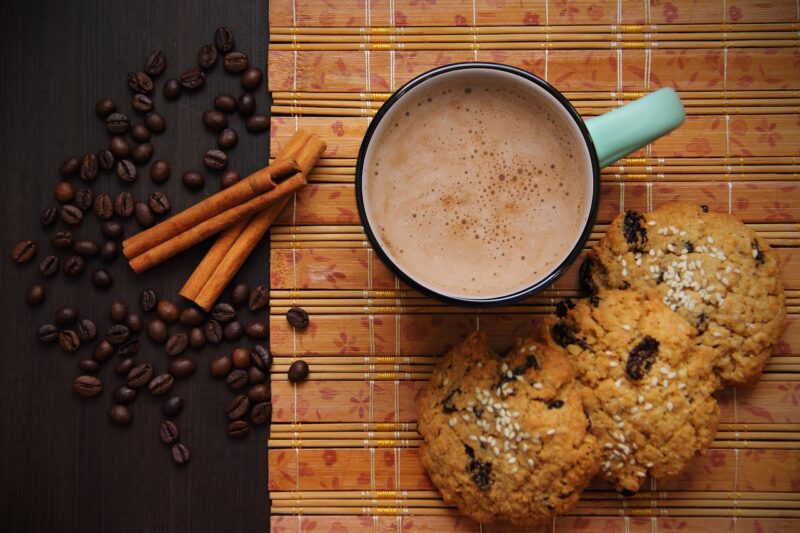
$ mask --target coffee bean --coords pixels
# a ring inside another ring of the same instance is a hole
[[[112,136],[109,142],[109,149],[115,157],[120,158],[126,158],[130,156],[131,151],[131,147],[129,141],[125,138],[121,136]]]
[[[186,171],[182,176],[182,182],[185,187],[191,190],[197,190],[202,188],[205,184],[205,180],[202,174],[196,171]]]
[[[179,318],[180,314],[179,308],[172,302],[168,300],[159,300],[156,309],[157,315],[160,319],[169,324],[176,322]]]
[[[140,348],[140,344],[138,340],[134,339],[123,343],[117,347],[116,351],[120,356],[125,357],[130,357],[134,355],[138,352]]]
[[[288,374],[289,381],[293,383],[297,383],[303,381],[308,377],[309,373],[309,366],[305,361],[301,360],[297,360],[291,364]]]
[[[228,127],[228,120],[225,114],[216,110],[208,110],[203,113],[202,118],[203,123],[210,131],[219,132]]]
[[[111,262],[117,258],[118,254],[118,244],[114,241],[104,241],[100,248],[100,257],[101,261],[106,262]]]
[[[145,312],[149,312],[155,309],[158,303],[158,299],[156,293],[151,289],[146,289],[140,292],[139,299],[139,304],[141,309]]]
[[[103,389],[101,380],[95,376],[87,375],[81,375],[76,378],[73,383],[73,389],[79,396],[86,397],[93,397],[99,395]]]
[[[135,94],[131,100],[131,107],[136,111],[142,113],[146,113],[153,110],[154,106],[151,98],[144,94]]]
[[[113,356],[114,352],[114,347],[108,341],[104,339],[99,342],[95,347],[93,351],[93,358],[100,363],[104,363]]]
[[[128,315],[128,307],[125,303],[120,300],[115,300],[110,304],[109,311],[109,316],[113,323],[120,323],[124,322]]]
[[[238,142],[238,135],[235,130],[230,128],[226,128],[220,132],[217,138],[217,143],[220,148],[225,149],[229,149],[235,147]]]
[[[61,330],[58,335],[58,343],[60,348],[64,351],[70,353],[77,351],[80,346],[80,339],[77,333],[72,330]]]
[[[205,315],[204,312],[195,307],[187,307],[180,312],[179,319],[180,323],[186,326],[198,326],[202,324],[205,319]]]
[[[196,364],[194,360],[189,357],[183,356],[171,360],[168,364],[168,371],[177,378],[183,378],[193,374],[196,369]]]
[[[155,376],[148,382],[148,388],[151,394],[155,396],[159,396],[165,394],[171,390],[174,385],[174,377],[170,374],[166,373]]]
[[[62,269],[66,275],[71,277],[75,277],[81,274],[84,270],[86,266],[86,262],[84,258],[78,255],[70,255],[63,263]]]
[[[211,313],[214,319],[222,323],[226,323],[232,320],[236,317],[236,311],[233,306],[227,303],[221,302],[215,305],[212,309]]]
[[[109,419],[116,425],[124,427],[130,425],[133,420],[133,413],[129,408],[121,404],[114,404],[109,411]]]
[[[127,132],[130,126],[130,120],[128,116],[122,113],[111,113],[106,118],[106,128],[108,132],[119,134]]]
[[[245,332],[244,327],[241,322],[237,321],[232,321],[224,326],[223,332],[223,336],[225,340],[231,341],[235,341],[239,339],[243,336]]]
[[[79,337],[82,342],[87,342],[92,340],[96,338],[97,334],[97,328],[95,323],[90,319],[82,319],[79,323],[77,328],[77,332]]]
[[[258,403],[264,402],[270,400],[270,389],[268,385],[261,383],[250,387],[247,394],[251,402]]]
[[[228,53],[224,56],[223,65],[227,73],[238,73],[244,71],[248,66],[248,58],[243,52],[233,51]]]
[[[146,324],[145,330],[148,337],[154,342],[161,344],[166,343],[168,332],[166,324],[161,319],[151,319]]]
[[[174,417],[178,416],[181,412],[183,408],[184,402],[181,396],[177,395],[171,395],[166,399],[162,405],[162,411],[165,416],[170,417]]]
[[[94,199],[94,195],[93,190],[85,187],[81,187],[76,191],[75,198],[73,204],[82,211],[85,211],[92,207]]]
[[[39,265],[39,271],[43,276],[48,277],[55,275],[58,271],[60,266],[60,261],[58,257],[53,255],[49,255],[42,260]]]
[[[249,292],[249,287],[244,283],[238,283],[234,285],[231,291],[231,298],[234,305],[239,306],[243,305],[248,302]]]
[[[157,160],[151,165],[150,170],[150,177],[153,182],[158,183],[163,183],[168,180],[171,174],[171,170],[168,162],[161,160]]]
[[[156,50],[149,53],[145,60],[144,67],[144,72],[149,76],[155,77],[164,72],[167,64],[167,60],[165,55],[161,50]]]
[[[101,220],[108,220],[112,218],[114,214],[114,203],[111,197],[107,194],[101,192],[94,200],[94,211],[97,217]]]
[[[247,385],[248,379],[246,371],[239,369],[235,369],[227,375],[226,381],[229,387],[237,391]]]
[[[216,63],[218,56],[217,48],[213,45],[208,44],[201,46],[197,53],[197,63],[200,68],[204,70],[210,69]]]
[[[78,361],[78,369],[85,373],[93,374],[99,371],[100,367],[99,363],[93,359],[89,358],[84,358]]]
[[[40,221],[43,227],[51,227],[57,221],[58,215],[58,209],[52,206],[48,206],[43,209],[40,216]]]
[[[264,285],[260,285],[253,288],[249,296],[249,307],[251,311],[257,311],[265,307],[269,304],[269,291]]]
[[[180,97],[182,92],[182,85],[178,80],[173,78],[166,81],[163,87],[163,94],[167,100],[174,100]]]
[[[178,427],[175,423],[169,420],[165,420],[160,424],[159,431],[159,436],[162,442],[170,445],[178,442],[180,436]]]
[[[122,324],[114,324],[109,327],[106,333],[106,339],[113,345],[120,345],[126,342],[130,335],[130,331],[128,327]]]
[[[184,352],[188,346],[188,338],[186,334],[182,333],[176,333],[168,338],[166,342],[166,352],[168,356],[173,357],[177,356]]]
[[[222,53],[227,53],[233,50],[235,42],[232,31],[227,26],[221,26],[216,29],[214,37],[214,42],[217,49]]]
[[[136,398],[139,392],[135,389],[125,385],[121,385],[114,390],[113,395],[113,400],[120,404],[131,404]]]
[[[242,73],[241,78],[241,84],[244,89],[249,90],[253,90],[257,88],[260,84],[262,80],[263,76],[261,70],[255,67],[249,67]]]
[[[64,249],[72,247],[74,242],[74,234],[70,231],[61,231],[55,233],[51,235],[50,242],[54,247]]]
[[[71,226],[76,226],[82,222],[83,222],[83,212],[77,207],[68,203],[67,205],[62,205],[59,211],[62,220],[67,224]]]
[[[151,133],[149,129],[142,123],[136,123],[131,126],[130,133],[131,138],[140,143],[146,143],[150,141],[151,137]]]
[[[46,290],[44,286],[40,284],[36,284],[31,286],[28,290],[26,294],[26,301],[29,305],[34,306],[39,305],[45,301],[46,295]]]
[[[91,275],[91,281],[94,286],[100,289],[106,290],[111,287],[113,283],[113,279],[107,271],[103,269],[98,269],[93,271]]]
[[[96,156],[98,161],[98,164],[100,168],[106,171],[110,171],[114,166],[115,161],[115,157],[113,153],[108,149],[104,149],[97,152]]]
[[[224,171],[220,179],[221,187],[223,190],[239,182],[241,178],[240,173],[234,170],[228,170]]]
[[[218,321],[212,319],[207,322],[204,327],[204,332],[207,340],[214,344],[218,344],[222,341],[223,335],[223,329],[221,325]]]
[[[79,173],[79,176],[81,180],[89,182],[93,181],[97,178],[99,166],[96,154],[88,154],[83,157]]]
[[[212,360],[210,364],[210,372],[212,376],[216,378],[220,378],[226,376],[231,369],[232,365],[231,358],[225,355],[222,355]]]
[[[153,133],[162,133],[166,128],[166,122],[162,115],[155,111],[151,111],[145,115],[144,119],[144,123],[147,128]]]
[[[89,257],[99,254],[99,249],[98,245],[94,241],[86,240],[78,240],[73,245],[73,251],[79,255],[85,257]]]
[[[237,108],[240,114],[247,117],[251,116],[255,111],[256,105],[256,101],[253,95],[246,92],[241,95],[237,101]]]
[[[116,172],[120,180],[126,183],[133,183],[137,178],[137,170],[135,166],[134,162],[128,159],[121,159],[117,164],[117,168]]]
[[[74,199],[76,188],[72,183],[65,181],[60,181],[54,189],[54,195],[58,202],[62,203],[66,203],[70,202]]]
[[[272,411],[272,404],[269,402],[263,402],[253,406],[251,413],[251,419],[253,423],[257,425],[261,425],[269,421],[271,417]]]
[[[241,420],[237,420],[232,422],[228,425],[228,435],[232,438],[242,438],[248,435],[250,430],[250,425],[245,421]]]
[[[149,143],[143,143],[138,145],[134,148],[132,152],[131,157],[134,162],[138,164],[144,164],[148,162],[151,158],[153,153],[153,146]]]
[[[20,264],[24,264],[30,262],[36,254],[37,247],[34,241],[28,240],[24,240],[17,243],[12,250],[11,257],[14,262]]]
[[[153,83],[151,77],[144,72],[141,71],[133,73],[133,72],[128,73],[127,80],[129,88],[133,91],[137,93],[151,94],[153,90]]]
[[[134,388],[138,388],[148,384],[153,377],[154,373],[153,369],[150,363],[145,362],[133,367],[128,374],[127,379],[127,386]]]
[[[195,350],[199,350],[203,348],[206,344],[206,339],[205,334],[202,328],[198,327],[192,327],[188,335],[189,339],[189,347]]]
[[[254,320],[249,322],[247,326],[245,331],[247,335],[251,338],[256,339],[262,339],[268,337],[268,326],[266,322],[258,320]]]
[[[43,342],[47,342],[47,343],[56,341],[58,338],[59,331],[57,326],[53,324],[44,324],[38,328],[37,333],[40,341]]]
[[[101,117],[105,117],[117,110],[117,103],[113,99],[107,98],[103,98],[105,99],[98,100],[95,107],[96,114]]]
[[[127,325],[131,331],[136,333],[141,332],[144,326],[142,318],[140,314],[133,312],[135,313],[129,313],[125,320],[125,325]]]
[[[234,367],[240,369],[245,369],[249,367],[251,362],[250,351],[242,347],[238,347],[234,349],[231,355],[231,360]]]
[[[216,109],[221,112],[226,113],[231,113],[236,110],[236,99],[231,95],[227,93],[222,93],[214,98],[213,104]]]
[[[222,170],[228,165],[228,157],[224,152],[214,149],[210,149],[203,155],[203,161],[207,168],[214,170]]]
[[[308,326],[309,322],[309,318],[307,313],[304,309],[297,307],[292,307],[286,314],[287,320],[292,327],[296,329],[304,329]]]
[[[269,371],[272,364],[272,356],[269,351],[265,346],[260,345],[256,345],[251,352],[251,358],[255,360],[256,359],[261,363],[255,362],[254,364],[264,371]]]
[[[248,374],[248,383],[252,385],[263,383],[266,378],[266,374],[262,370],[254,366],[252,366],[247,370]]]
[[[155,217],[154,214],[147,203],[142,201],[136,201],[134,205],[134,217],[138,224],[143,228],[148,228],[154,225],[155,221]]]
[[[251,133],[256,134],[261,133],[269,129],[269,119],[264,115],[259,114],[255,114],[247,119],[245,125],[247,130]]]
[[[135,362],[133,358],[129,357],[124,359],[117,364],[114,371],[117,375],[123,376],[127,376],[134,366]]]
[[[247,397],[243,395],[237,395],[230,401],[226,407],[226,412],[228,417],[233,420],[239,419],[246,415],[249,408],[249,401]]]
[[[119,194],[114,201],[113,206],[114,213],[123,218],[128,218],[133,214],[134,208],[134,203],[133,196],[129,191],[124,191]]]
[[[118,221],[110,220],[101,223],[100,228],[104,236],[111,239],[121,238],[123,235],[123,227]]]
[[[172,446],[171,450],[171,454],[173,461],[177,464],[181,465],[185,464],[189,462],[191,457],[189,449],[185,445],[181,443],[177,443]]]
[[[55,310],[54,317],[56,324],[64,326],[73,324],[77,323],[78,313],[77,309],[71,306],[63,306]]]
[[[204,85],[206,80],[205,74],[199,67],[193,67],[182,72],[179,79],[182,87],[191,90],[197,89]]]
[[[151,195],[148,201],[148,205],[153,212],[160,215],[169,212],[171,205],[169,199],[166,194],[160,191],[154,191]]]

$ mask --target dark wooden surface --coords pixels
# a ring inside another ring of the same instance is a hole
[[[221,89],[240,94],[239,81],[216,65],[205,89],[167,105],[159,91],[165,79],[194,64],[198,46],[211,41],[214,29],[224,23],[234,30],[237,44],[260,68],[265,65],[268,25],[266,0],[159,1],[99,0],[47,1],[26,0],[2,3],[0,41],[0,187],[3,259],[0,263],[0,452],[0,530],[11,532],[44,531],[116,532],[165,531],[267,531],[266,427],[238,443],[227,438],[224,407],[233,392],[208,376],[207,363],[217,350],[209,348],[197,355],[198,373],[175,387],[186,400],[186,408],[177,420],[194,458],[185,468],[173,464],[167,448],[159,442],[160,403],[146,392],[134,404],[135,421],[127,430],[112,426],[107,417],[112,391],[121,381],[107,364],[100,374],[107,386],[102,396],[83,402],[70,390],[80,356],[90,354],[90,347],[83,347],[78,355],[65,355],[55,346],[38,343],[36,326],[50,320],[57,306],[75,302],[82,315],[96,319],[103,329],[108,326],[107,305],[116,296],[135,307],[140,289],[153,286],[160,295],[173,298],[208,246],[201,246],[144,275],[135,277],[121,258],[112,265],[115,287],[103,295],[90,286],[88,271],[99,266],[99,260],[90,261],[90,267],[78,280],[65,280],[62,274],[45,282],[49,290],[46,304],[32,311],[23,303],[26,286],[41,280],[35,264],[51,250],[38,216],[43,206],[55,203],[52,195],[60,160],[66,155],[96,151],[107,144],[107,134],[93,110],[97,98],[110,95],[130,112],[126,73],[139,68],[147,51],[160,47],[168,56],[167,73],[158,79],[157,107],[168,120],[167,132],[154,138],[155,156],[172,162],[174,176],[162,187],[178,209],[219,188],[217,176],[208,173],[204,193],[189,194],[181,187],[179,175],[189,168],[202,169],[201,153],[215,145],[213,135],[203,129],[200,116]],[[231,121],[243,137],[233,152],[231,166],[246,173],[266,164],[269,136],[248,136],[238,116]],[[12,245],[20,238],[34,239],[41,248],[34,263],[20,269],[8,259]],[[267,283],[266,243],[250,259],[239,278],[252,284]],[[145,341],[137,359],[151,361],[157,370],[165,371],[167,362],[162,350]],[[95,192],[118,192],[123,189],[116,176],[102,175],[94,185]],[[138,198],[156,189],[145,174],[131,189]],[[92,213],[77,231],[81,236],[100,237]],[[256,93],[260,111],[268,109],[265,85]],[[131,220],[125,224],[127,235],[136,229]]]

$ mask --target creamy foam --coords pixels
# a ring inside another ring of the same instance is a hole
[[[550,94],[517,76],[487,69],[470,69],[443,74],[428,80],[400,99],[378,125],[365,159],[362,190],[367,213],[372,229],[387,254],[404,272],[424,286],[449,296],[478,299],[507,295],[530,286],[552,272],[573,249],[585,225],[591,201],[591,164],[577,126]]]

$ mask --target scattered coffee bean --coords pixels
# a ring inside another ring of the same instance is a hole
[[[93,397],[99,395],[103,389],[101,380],[95,376],[87,375],[81,375],[76,378],[73,383],[73,389],[79,396],[86,397]]]
[[[127,79],[129,88],[133,91],[137,93],[151,94],[153,90],[153,83],[151,77],[144,72],[141,71],[133,73],[134,72],[128,73]]]
[[[39,265],[39,271],[43,276],[48,277],[55,275],[58,271],[60,266],[60,261],[58,257],[54,255],[49,255],[42,260]]]
[[[205,84],[206,78],[204,73],[199,67],[193,67],[182,72],[179,79],[182,87],[191,90],[196,90]]]
[[[155,376],[148,382],[148,388],[151,394],[155,396],[159,396],[167,393],[174,387],[174,377],[168,373]]]
[[[207,321],[204,327],[204,332],[207,340],[214,344],[218,344],[222,341],[223,335],[223,329],[220,323],[213,319],[208,321]]]
[[[239,172],[231,169],[224,171],[220,179],[221,187],[223,190],[237,183],[241,180],[241,176]]]
[[[272,356],[268,349],[264,346],[260,345],[256,345],[252,350],[251,355],[253,359],[258,359],[261,364],[255,363],[259,368],[265,371],[269,371],[272,364]]]
[[[197,53],[197,63],[200,68],[204,70],[207,70],[213,67],[216,62],[218,57],[218,53],[217,48],[213,45],[208,44],[201,46]]]
[[[129,191],[124,191],[119,194],[114,201],[114,213],[118,216],[125,218],[132,216],[134,209],[134,201],[133,196]]]
[[[39,305],[45,301],[46,295],[46,290],[44,286],[40,284],[36,284],[31,286],[28,290],[26,294],[26,301],[29,305],[34,306]]]
[[[210,130],[218,133],[228,127],[228,120],[225,114],[216,110],[206,110],[202,116],[202,120],[205,126]]]
[[[255,112],[256,106],[256,101],[253,95],[246,92],[241,95],[237,101],[237,108],[240,114],[247,117],[251,116]]]
[[[163,94],[167,100],[174,100],[180,97],[182,92],[182,86],[179,80],[173,78],[166,81],[163,88]]]
[[[99,166],[96,154],[88,154],[83,157],[79,173],[80,179],[87,182],[93,181],[97,178],[99,170]]]
[[[144,123],[147,128],[153,133],[162,133],[166,128],[166,122],[162,115],[155,111],[151,111],[145,115],[144,119]]]
[[[61,219],[67,224],[72,225],[77,225],[81,223],[83,219],[83,212],[75,205],[68,204],[61,207],[59,211]]]
[[[268,337],[268,324],[264,321],[258,320],[254,320],[249,322],[246,327],[245,331],[248,337],[255,339],[262,339]]]
[[[14,262],[20,264],[24,264],[30,262],[36,254],[37,247],[34,241],[30,240],[24,240],[17,243],[12,250],[11,257]]]
[[[308,377],[309,373],[309,366],[305,361],[301,360],[297,360],[291,364],[288,374],[289,381],[293,383],[297,383],[303,381]]]
[[[165,54],[161,50],[156,50],[149,53],[145,60],[144,66],[144,70],[147,75],[154,77],[158,76],[163,73],[166,68],[167,62]]]
[[[179,308],[172,302],[168,300],[159,300],[156,309],[157,316],[166,323],[169,324],[176,322],[179,318],[180,314]]]
[[[222,170],[228,165],[228,156],[223,152],[216,149],[210,149],[203,155],[203,161],[206,167],[213,170]]]
[[[130,357],[134,355],[139,352],[140,345],[139,341],[135,339],[123,343],[116,348],[116,352],[123,357]]]
[[[93,358],[100,363],[104,363],[113,356],[114,352],[114,347],[107,340],[103,339],[96,345],[93,351]]]
[[[234,285],[231,291],[231,297],[232,301],[235,306],[241,306],[247,303],[249,295],[249,287],[244,283],[238,283]]]
[[[235,390],[238,390],[246,386],[248,382],[248,379],[246,371],[239,369],[235,369],[228,374],[226,381],[229,387]]]
[[[150,141],[151,137],[151,133],[149,129],[142,123],[136,123],[131,126],[130,133],[131,138],[140,143],[146,143]]]
[[[129,313],[125,320],[125,324],[131,331],[136,333],[141,332],[144,326],[142,316],[138,313],[132,312],[134,313]]]
[[[202,328],[198,327],[192,327],[188,335],[189,339],[189,347],[195,350],[199,350],[203,348],[206,344],[206,339],[205,334]]]
[[[249,399],[256,404],[270,400],[270,389],[268,385],[261,383],[262,384],[257,384],[250,387],[247,394]]]
[[[132,97],[131,102],[131,107],[136,111],[142,113],[146,113],[153,110],[154,106],[151,98],[144,94],[137,93]]]
[[[97,327],[94,321],[85,318],[80,321],[77,328],[77,332],[79,337],[82,342],[87,342],[93,340],[97,337]]]
[[[170,445],[178,442],[180,436],[178,427],[175,423],[169,420],[165,420],[160,424],[159,431],[159,436],[162,442]]]
[[[115,157],[120,158],[126,158],[130,156],[131,152],[131,147],[129,141],[125,138],[121,136],[112,136],[109,142],[109,149]]]
[[[128,307],[125,303],[120,300],[115,300],[110,304],[109,311],[109,316],[113,323],[120,323],[124,322],[128,315]]]
[[[103,98],[105,99],[98,100],[95,106],[95,110],[97,115],[101,117],[105,117],[117,110],[117,103],[113,99],[107,98]]]
[[[212,309],[211,313],[214,319],[222,323],[226,323],[232,320],[236,317],[236,311],[234,307],[229,304],[224,302],[220,302],[215,305]]]
[[[38,328],[37,333],[40,341],[48,343],[56,341],[58,338],[59,330],[57,326],[53,324],[44,324]]]
[[[133,388],[138,388],[148,384],[153,377],[154,373],[153,369],[150,363],[145,362],[133,367],[128,374],[127,385]]]
[[[183,378],[193,374],[196,370],[196,364],[194,360],[189,357],[181,356],[171,360],[168,364],[168,369],[171,374],[177,378]]]
[[[147,335],[153,342],[161,344],[166,343],[168,332],[166,324],[161,319],[151,319],[146,324],[145,330]]]
[[[100,251],[99,247],[96,242],[89,240],[78,240],[73,245],[73,251],[79,255],[85,257],[91,257],[97,255]]]
[[[235,147],[238,142],[238,135],[235,130],[230,128],[226,128],[220,132],[217,138],[217,143],[220,148],[225,149],[229,149]]]
[[[179,319],[180,323],[186,326],[199,326],[204,322],[205,318],[205,313],[197,308],[195,307],[187,307],[180,312]]]
[[[217,49],[222,53],[227,53],[233,50],[235,43],[232,31],[227,26],[221,26],[216,29],[214,37],[214,42]]]
[[[113,153],[108,149],[104,149],[97,152],[96,156],[98,161],[98,164],[100,168],[106,171],[110,171],[114,166],[115,161],[115,157]]]
[[[221,112],[226,113],[231,113],[236,110],[236,100],[231,94],[227,93],[222,93],[214,98],[213,104],[216,109]]]
[[[78,361],[78,368],[83,372],[89,374],[93,374],[99,372],[100,366],[98,362],[91,358],[84,358]]]
[[[118,221],[110,220],[101,223],[100,228],[104,236],[111,239],[121,238],[123,235],[123,227]]]
[[[205,185],[205,181],[204,176],[200,173],[196,171],[185,171],[182,176],[182,182],[185,187],[191,190],[196,190],[201,189]]]
[[[292,307],[286,314],[287,320],[292,327],[296,329],[304,329],[308,326],[309,322],[309,318],[307,313],[304,309],[297,307]]]
[[[248,66],[248,59],[245,53],[238,51],[228,52],[224,57],[223,66],[227,73],[238,73],[244,71]]]
[[[122,426],[127,426],[131,424],[133,420],[133,413],[127,406],[120,404],[114,404],[109,411],[109,418],[115,425]]]
[[[247,119],[245,125],[247,130],[251,133],[256,134],[261,133],[269,129],[269,119],[264,115],[259,114],[255,114]]]
[[[266,374],[262,370],[255,366],[252,366],[247,370],[248,374],[248,383],[252,385],[263,383],[266,378]]]
[[[171,205],[169,199],[166,194],[160,191],[156,191],[151,194],[148,200],[148,204],[151,210],[155,213],[160,215],[166,213],[170,211]]]
[[[70,255],[63,263],[62,268],[64,272],[67,276],[74,277],[78,276],[83,272],[86,266],[86,262],[84,258],[78,255]]]
[[[249,67],[241,74],[241,84],[244,89],[249,90],[253,90],[257,89],[261,82],[263,77],[262,71],[255,67]]]
[[[139,304],[141,309],[145,312],[149,312],[155,309],[158,303],[158,299],[156,293],[151,289],[146,289],[140,292],[139,299]]]
[[[260,285],[253,288],[249,296],[249,309],[252,311],[257,311],[266,307],[269,303],[269,291],[264,285]]]
[[[58,208],[51,206],[46,206],[42,211],[40,217],[40,221],[43,227],[50,227],[56,223],[58,216]]]
[[[223,336],[225,340],[231,341],[235,341],[239,339],[243,336],[245,332],[244,327],[241,322],[235,320],[225,325],[223,331]]]
[[[125,385],[121,385],[114,390],[113,395],[113,400],[118,403],[123,404],[129,404],[133,402],[136,398],[138,394],[137,389],[132,388]]]
[[[162,411],[165,416],[170,417],[177,417],[181,412],[183,408],[184,402],[181,396],[177,395],[171,395],[166,399],[162,405]]]
[[[56,324],[64,326],[73,324],[77,323],[78,313],[77,309],[71,306],[62,306],[55,311],[54,316]]]
[[[121,134],[127,132],[130,126],[130,120],[128,116],[122,113],[115,113],[109,114],[106,118],[106,128],[110,133]]]
[[[54,195],[58,202],[63,203],[68,203],[72,201],[75,197],[76,187],[72,183],[65,181],[60,181],[56,186],[54,190]]]
[[[176,333],[168,338],[165,346],[167,355],[171,357],[177,356],[184,352],[188,346],[188,338],[186,334],[182,333]]]
[[[242,438],[248,435],[250,430],[250,425],[245,421],[241,420],[237,420],[232,422],[228,425],[228,435],[233,438]]]
[[[225,377],[231,370],[232,366],[231,358],[225,355],[222,355],[212,360],[210,364],[210,372],[212,377],[219,378]]]
[[[151,180],[155,183],[163,183],[168,180],[171,174],[171,170],[168,162],[161,160],[157,160],[151,165],[150,172],[150,176]]]
[[[261,425],[269,421],[271,417],[272,411],[272,406],[271,402],[263,402],[253,406],[251,413],[251,421],[257,425]]]
[[[136,181],[137,177],[137,170],[135,166],[134,162],[128,159],[122,159],[117,163],[117,167],[116,171],[118,176],[120,180],[126,183],[132,183]]]
[[[245,369],[249,367],[251,362],[251,358],[250,351],[245,348],[241,347],[236,347],[233,351],[231,355],[231,361],[234,367],[240,369]]]
[[[239,419],[245,416],[249,408],[249,401],[247,397],[243,395],[237,395],[230,401],[226,407],[226,412],[228,417],[233,420]]]
[[[155,221],[155,217],[154,214],[147,203],[142,201],[136,201],[134,205],[134,217],[138,224],[143,228],[148,228],[154,225]]]
[[[106,290],[110,288],[113,283],[113,279],[107,271],[103,269],[98,269],[93,271],[91,275],[91,281],[94,286],[100,289]]]
[[[111,344],[116,346],[125,343],[128,339],[130,335],[130,331],[128,327],[123,324],[114,324],[109,327],[106,333],[106,338]]]
[[[108,220],[112,218],[114,214],[114,202],[108,194],[102,193],[95,197],[94,202],[94,211],[97,217],[101,220]]]
[[[185,464],[189,462],[191,457],[189,449],[185,445],[181,443],[177,443],[172,446],[171,450],[171,454],[173,461],[177,464],[181,465]]]
[[[149,143],[143,143],[138,145],[134,148],[132,152],[131,157],[134,162],[138,164],[144,164],[148,162],[151,158],[153,153],[153,146]]]
[[[117,375],[123,376],[127,376],[134,366],[135,362],[133,358],[129,357],[124,359],[117,364],[114,371]]]
[[[73,204],[77,207],[82,211],[85,211],[92,207],[94,199],[94,195],[93,190],[85,187],[80,187],[76,192],[75,198]]]
[[[79,348],[81,343],[78,334],[73,330],[61,330],[58,335],[58,343],[60,348],[64,351],[70,353],[77,351]]]

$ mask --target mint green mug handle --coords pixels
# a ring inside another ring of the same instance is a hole
[[[626,156],[680,126],[685,121],[685,110],[677,93],[671,88],[663,88],[605,114],[585,121],[594,144],[601,169]]]

